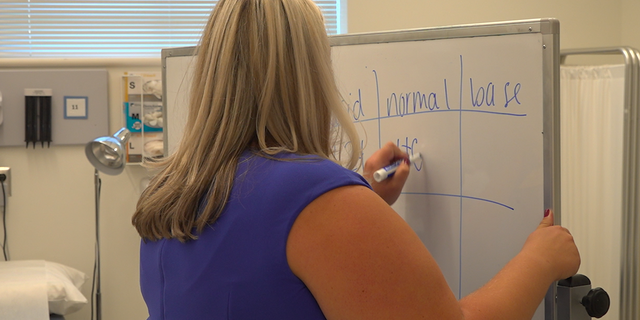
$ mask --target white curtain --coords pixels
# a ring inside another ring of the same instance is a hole
[[[619,319],[620,309],[621,249],[623,182],[623,127],[624,105],[624,65],[610,66],[561,66],[561,215],[562,225],[568,228],[574,237],[582,258],[582,264],[578,273],[586,275],[591,279],[593,287],[602,287],[609,293],[611,300],[610,311],[602,319]]]

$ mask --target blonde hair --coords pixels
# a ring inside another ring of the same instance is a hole
[[[132,222],[143,239],[177,238],[181,241],[196,239],[194,228],[199,232],[219,217],[231,192],[239,158],[245,150],[253,148],[260,154],[271,155],[281,152],[317,155],[335,161],[344,137],[351,141],[352,149],[346,165],[350,169],[356,166],[359,153],[359,141],[355,128],[343,106],[336,86],[331,64],[330,49],[320,9],[310,0],[220,0],[209,18],[197,51],[197,60],[191,86],[188,117],[181,143],[173,154],[155,164],[159,171],[139,200]],[[203,196],[206,204],[204,208],[200,208]]]

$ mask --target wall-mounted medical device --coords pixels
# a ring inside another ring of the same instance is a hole
[[[4,120],[0,127],[0,147],[9,146],[32,146],[83,145],[95,138],[109,134],[108,73],[106,69],[0,69],[0,90],[2,94],[2,112]]]
[[[24,89],[25,101],[25,140],[27,148],[31,142],[35,148],[37,142],[40,142],[43,148],[46,141],[47,147],[49,147],[51,142],[51,126],[52,116],[51,101],[53,93],[51,89]]]

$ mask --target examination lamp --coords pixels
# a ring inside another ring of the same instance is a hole
[[[97,138],[87,144],[85,148],[85,153],[89,161],[97,170],[109,175],[118,175],[124,170],[125,164],[125,157],[124,148],[128,139],[129,139],[130,133],[126,128],[121,128],[112,136],[106,136]]]
[[[99,214],[100,195],[101,181],[99,175],[99,171],[109,175],[118,175],[124,170],[125,164],[125,155],[124,148],[130,136],[130,132],[125,128],[121,128],[112,136],[106,136],[97,138],[87,144],[85,148],[85,153],[89,161],[95,168],[94,178],[95,186],[96,244],[96,256],[94,274],[96,319],[101,320],[101,296],[100,273]],[[92,320],[93,318],[93,299],[92,301]]]

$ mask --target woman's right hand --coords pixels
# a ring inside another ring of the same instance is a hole
[[[576,274],[581,262],[579,253],[574,241],[573,237],[567,229],[560,226],[555,226],[554,223],[553,213],[549,210],[549,214],[544,218],[536,230],[530,234],[524,245],[522,252],[535,258],[542,262],[542,266],[546,268],[546,272],[556,281],[570,277]]]

